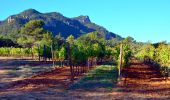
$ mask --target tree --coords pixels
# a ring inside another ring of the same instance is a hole
[[[44,24],[44,22],[40,20],[33,20],[29,21],[29,22],[25,24],[25,26],[21,28],[21,36],[18,40],[17,42],[24,47],[30,47],[30,48],[38,44],[40,44],[40,41],[42,41],[42,39],[47,37],[47,35],[50,35],[49,32],[48,32],[42,28]]]
[[[21,28],[21,36],[22,37],[18,38],[17,42],[24,47],[32,48],[32,58],[34,54],[33,53],[33,49],[34,47],[37,51],[38,50],[39,59],[40,61],[40,55],[44,56],[44,59],[52,57],[51,56],[51,51],[52,37],[53,37],[51,32],[46,31],[43,27],[44,23],[42,20],[33,20],[29,21],[29,22],[25,24],[25,26]],[[43,49],[43,53],[42,50],[39,49]],[[40,54],[41,52],[43,54]],[[37,48],[38,46],[38,49]]]
[[[135,42],[134,38],[129,36],[127,37],[126,37],[124,41],[130,42],[132,42],[130,43]]]

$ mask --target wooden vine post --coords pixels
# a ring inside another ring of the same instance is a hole
[[[120,47],[120,51],[119,60],[119,64],[118,69],[119,71],[118,73],[120,80],[122,76],[121,69],[122,71],[123,59],[123,45],[121,43]]]

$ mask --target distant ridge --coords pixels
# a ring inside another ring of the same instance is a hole
[[[44,21],[45,23],[44,28],[49,31],[50,31],[55,35],[59,34],[59,33],[65,38],[72,34],[75,38],[76,38],[82,35],[90,32],[97,31],[101,34],[107,39],[117,38],[118,39],[122,39],[120,36],[114,33],[110,32],[104,28],[103,27],[91,22],[89,16],[84,16],[82,15],[78,17],[72,18],[68,18],[59,13],[55,12],[47,13],[41,13],[34,9],[28,9],[18,14],[9,16],[6,20],[2,21],[0,21],[0,33],[1,35],[10,36],[8,35],[15,37],[13,38],[17,38],[21,27],[26,23],[31,20],[39,19]]]

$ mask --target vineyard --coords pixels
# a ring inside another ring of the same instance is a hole
[[[112,39],[108,40],[98,32],[93,32],[85,34],[77,38],[71,35],[65,39],[59,34],[53,37],[52,33],[44,29],[43,28],[44,21],[38,20],[33,20],[25,24],[25,26],[21,28],[20,36],[15,44],[18,44],[10,47],[0,46],[0,57],[12,57],[20,59],[19,62],[26,60],[23,64],[18,63],[16,64],[16,60],[8,61],[12,64],[5,65],[5,60],[3,59],[0,66],[2,71],[0,73],[6,77],[10,72],[9,70],[5,72],[6,68],[11,67],[15,70],[20,68],[26,68],[22,66],[29,66],[26,71],[28,70],[34,73],[34,69],[38,68],[38,71],[42,65],[45,71],[37,72],[34,76],[24,77],[23,79],[6,83],[0,80],[1,83],[6,84],[0,87],[0,91],[6,95],[6,91],[8,92],[11,90],[18,91],[33,91],[37,89],[48,89],[52,87],[56,88],[62,87],[62,92],[61,94],[65,95],[63,91],[69,90],[66,93],[75,93],[76,95],[77,90],[83,90],[93,91],[96,89],[106,89],[104,91],[111,92],[113,93],[119,91],[119,89],[125,93],[128,89],[131,93],[135,91],[139,92],[138,88],[144,88],[145,91],[149,91],[149,88],[142,85],[145,83],[151,87],[153,87],[151,81],[155,85],[154,81],[152,79],[162,80],[168,82],[165,85],[167,89],[169,89],[168,84],[169,86],[170,68],[170,44],[163,42],[153,44],[151,43],[142,43],[136,42],[133,38],[129,37],[121,40]],[[136,81],[142,82],[140,84],[134,82]],[[47,68],[44,68],[44,64],[46,64]],[[163,94],[166,98],[168,94],[164,94]],[[80,97],[83,96],[80,91]],[[14,69],[14,64],[17,69]],[[139,84],[139,87],[134,87]],[[170,91],[165,91],[169,94]],[[143,91],[142,95],[146,93]],[[74,96],[71,94],[66,94],[68,95]],[[11,72],[17,72],[16,70]],[[151,94],[154,92],[148,92]]]
[[[160,70],[163,76],[168,77],[170,74],[170,45],[165,43],[166,42],[160,42],[162,43],[152,44],[147,44],[142,46],[140,50],[135,56],[140,59],[144,60],[144,62],[152,64],[153,66],[157,66]]]

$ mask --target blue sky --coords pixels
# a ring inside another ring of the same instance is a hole
[[[130,36],[134,37],[137,41],[147,42],[148,41],[155,42],[164,41],[170,42],[170,0],[1,0],[0,5],[0,10],[1,14],[0,16],[0,20],[3,20],[9,16],[9,15],[16,14],[23,11],[24,10],[31,8],[35,9],[41,12],[59,12],[68,17],[75,17],[81,15],[88,15],[92,21],[99,25],[103,26],[110,31],[111,31],[124,37]]]

